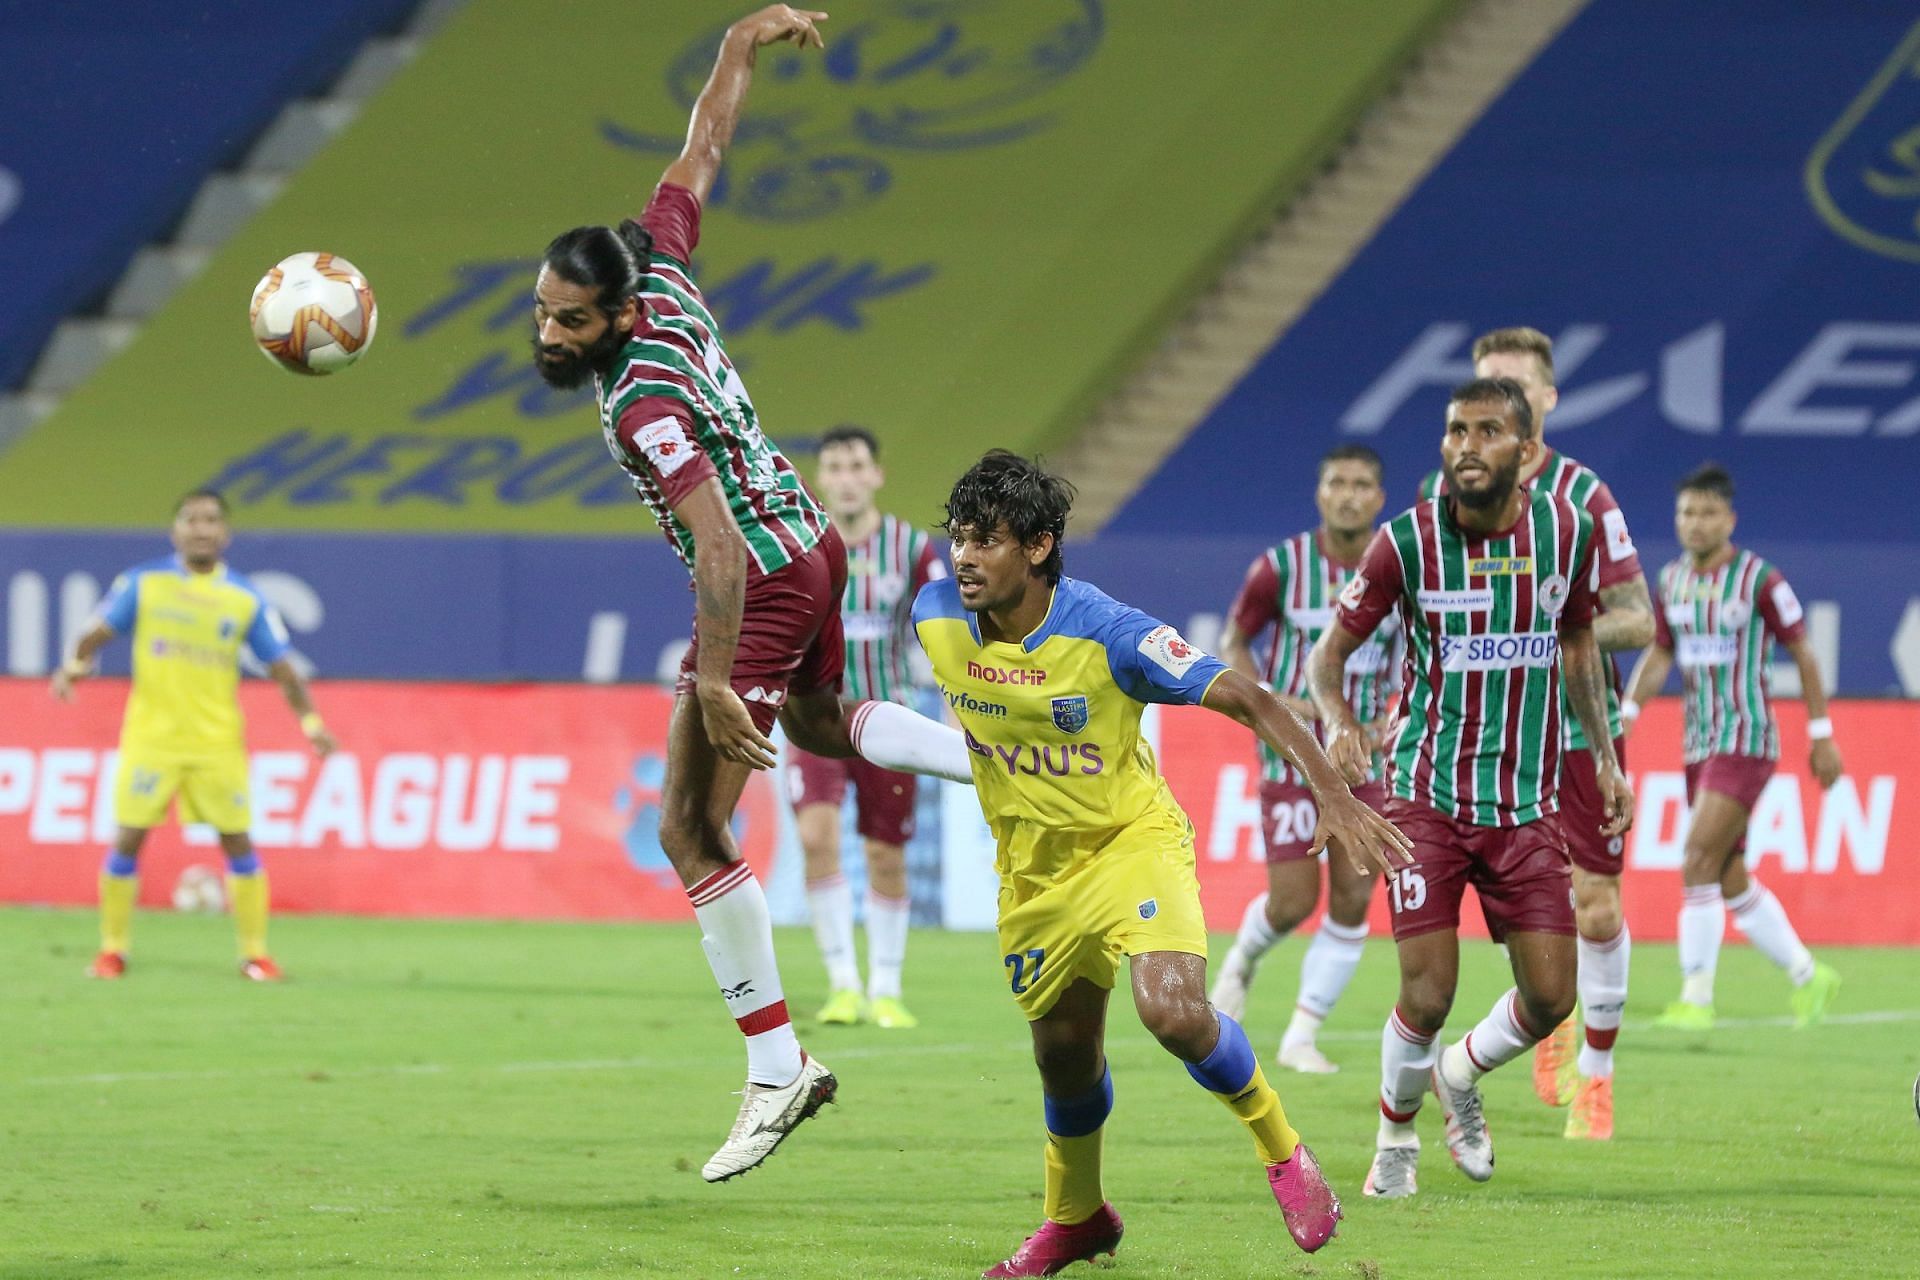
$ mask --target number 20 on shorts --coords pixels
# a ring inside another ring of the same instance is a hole
[[[1039,979],[1045,954],[1044,948],[1034,948],[1022,953],[1013,953],[1005,956],[1004,964],[1011,969],[1010,984],[1012,993],[1016,995],[1023,994]]]

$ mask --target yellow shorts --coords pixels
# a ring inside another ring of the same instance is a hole
[[[1207,956],[1207,936],[1199,892],[1192,827],[1185,819],[1156,814],[1119,831],[1099,846],[1075,852],[1060,872],[1045,883],[1002,873],[997,930],[1011,992],[1029,1021],[1045,1015],[1073,981],[1083,977],[1104,988],[1113,987],[1124,957],[1162,950]]]
[[[123,747],[118,762],[115,808],[117,822],[124,827],[147,829],[163,824],[174,796],[179,795],[181,821],[207,823],[223,834],[245,833],[250,827],[249,775],[247,755],[243,749],[207,754],[185,755]]]

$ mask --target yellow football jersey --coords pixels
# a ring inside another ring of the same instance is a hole
[[[291,645],[283,622],[250,581],[222,565],[206,575],[189,571],[176,555],[139,565],[116,579],[100,609],[100,620],[117,633],[131,635],[133,682],[124,717],[121,741],[122,752],[140,749],[193,756],[231,750],[244,744],[244,723],[237,699],[240,650],[243,643],[262,663],[271,663],[286,654]]]
[[[1021,643],[982,642],[977,617],[963,608],[953,579],[931,582],[917,595],[914,612],[915,628],[945,697],[966,734],[980,806],[997,841],[1001,876],[1049,881],[1072,862],[1077,851],[1103,843],[1107,834],[1151,816],[1171,820],[1174,830],[1190,830],[1139,730],[1146,702],[1197,704],[1227,667],[1184,641],[1174,628],[1112,599],[1086,582],[1062,577],[1041,625]]]

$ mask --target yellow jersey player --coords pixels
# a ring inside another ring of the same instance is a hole
[[[1205,926],[1196,877],[1193,827],[1171,795],[1139,726],[1148,702],[1204,705],[1255,729],[1263,741],[1299,767],[1319,801],[1315,851],[1330,844],[1357,862],[1386,872],[1406,854],[1396,829],[1355,799],[1299,718],[1258,684],[1190,646],[1174,629],[1063,574],[1060,544],[1072,498],[1071,486],[1016,455],[996,449],[958,480],[946,505],[955,576],[926,585],[915,600],[914,623],[944,695],[964,729],[981,806],[997,842],[1000,941],[1006,980],[1030,1026],[1045,1097],[1045,1223],[987,1277],[1041,1276],[1118,1247],[1123,1225],[1101,1190],[1101,1133],[1113,1101],[1103,1043],[1106,1005],[1124,956],[1130,958],[1134,1004],[1146,1028],[1247,1125],[1292,1238],[1306,1251],[1318,1249],[1335,1232],[1340,1205],[1264,1078],[1242,1027],[1207,1001]]]
[[[137,859],[148,831],[163,819],[177,794],[183,820],[213,825],[228,863],[228,884],[243,977],[274,982],[282,976],[266,949],[268,893],[265,873],[250,840],[249,781],[242,714],[236,697],[241,646],[269,667],[314,751],[325,757],[336,745],[314,708],[303,680],[287,656],[290,645],[283,622],[255,587],[221,560],[231,538],[225,500],[217,491],[197,490],[180,499],[170,533],[176,554],[137,566],[117,578],[97,615],[51,683],[54,695],[70,702],[75,682],[93,671],[96,654],[118,634],[133,637],[132,683],[120,738],[115,804],[118,832],[100,877],[101,951],[87,972],[96,978],[119,978],[126,972],[132,912],[138,894]]]

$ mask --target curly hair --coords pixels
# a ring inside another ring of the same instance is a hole
[[[1061,545],[1076,489],[1066,480],[1043,469],[1038,463],[1001,448],[989,451],[955,482],[945,505],[945,518],[939,527],[950,536],[990,532],[1003,525],[1024,546],[1030,546],[1044,533],[1054,538],[1053,550],[1038,568],[1050,584],[1059,582],[1063,563]]]

